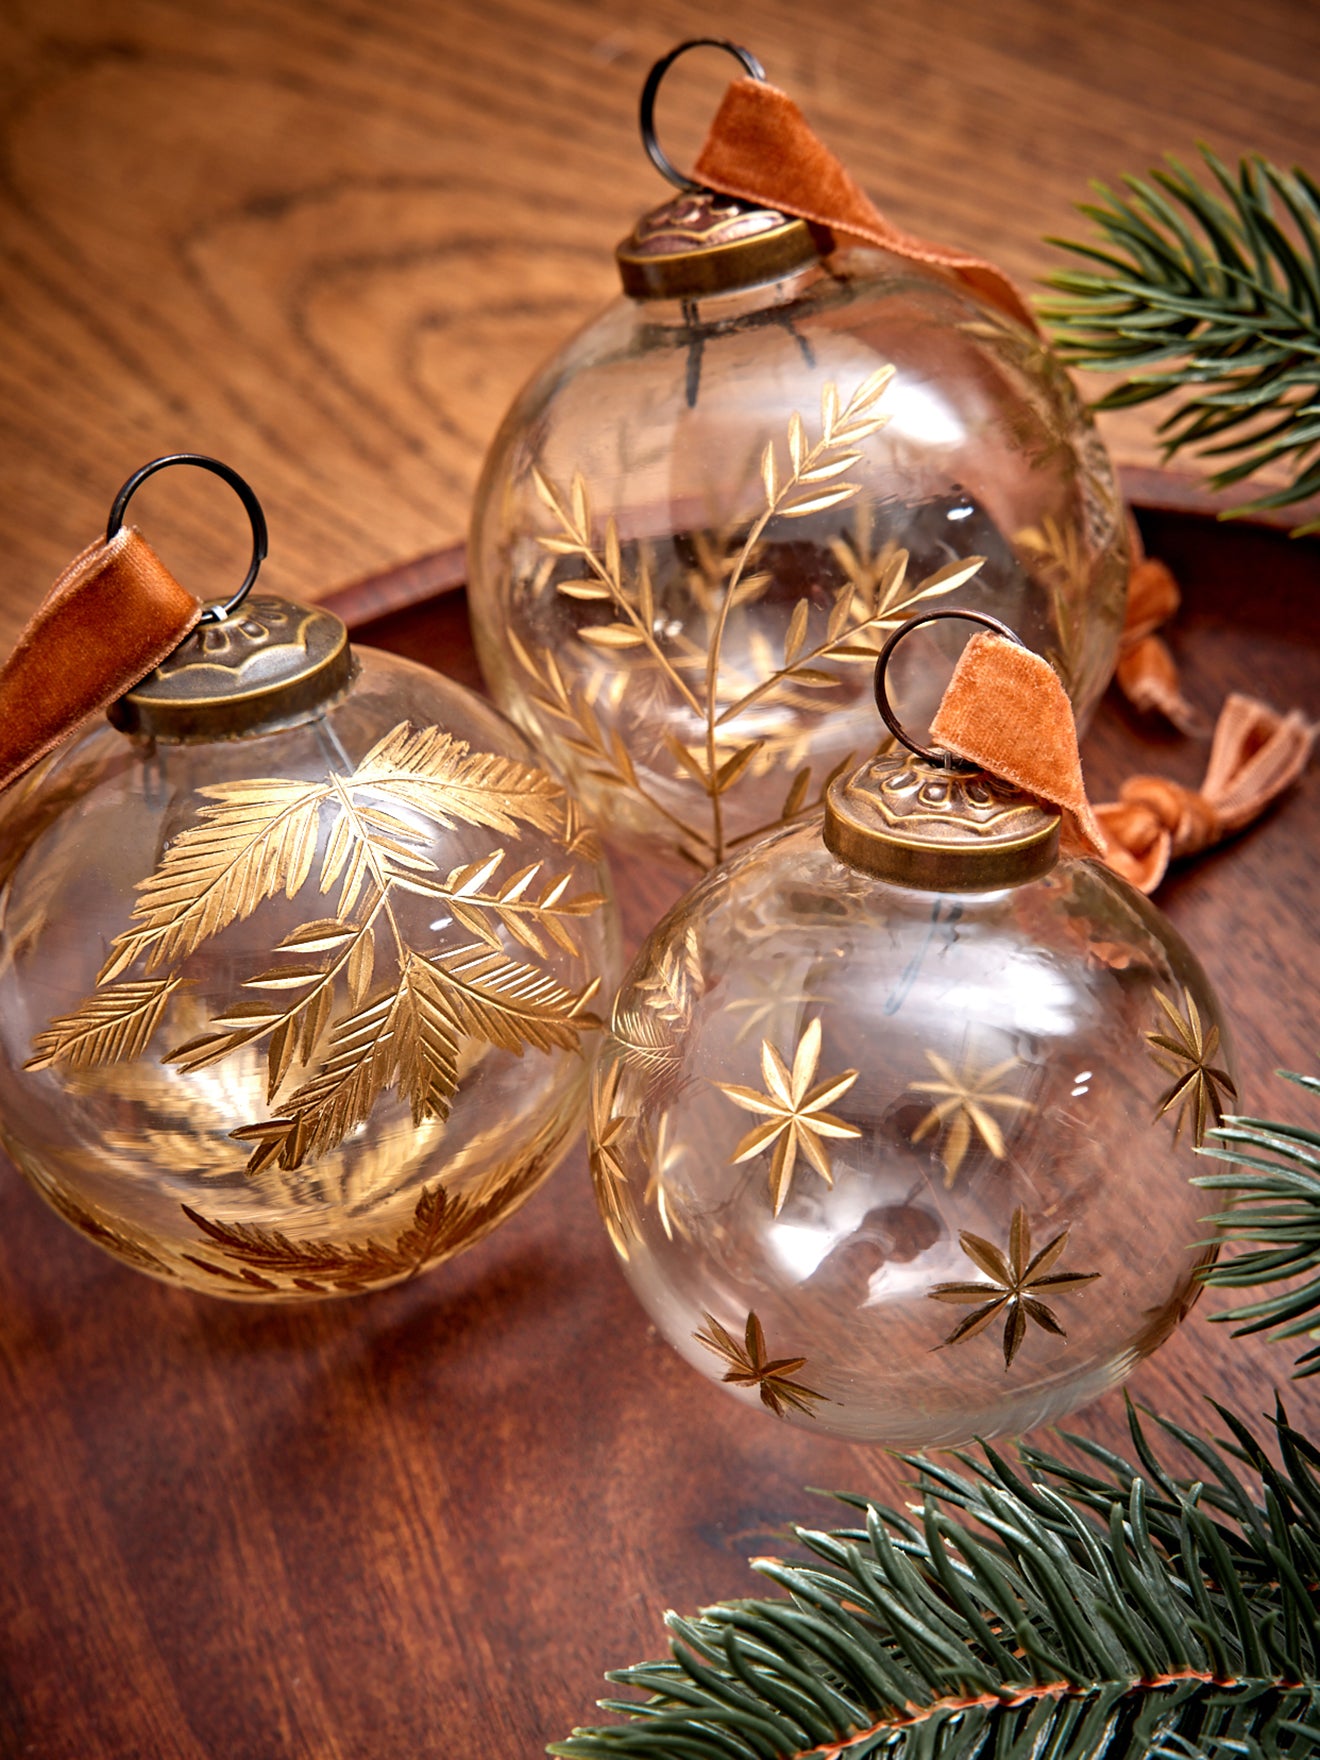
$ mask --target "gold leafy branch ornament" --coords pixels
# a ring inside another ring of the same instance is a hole
[[[684,854],[703,870],[719,864],[732,847],[769,829],[763,825],[733,840],[726,835],[725,797],[766,755],[772,735],[744,737],[737,723],[756,704],[791,708],[840,683],[834,662],[875,662],[880,634],[900,624],[920,603],[955,591],[983,566],[980,556],[950,563],[911,588],[906,587],[907,552],[896,548],[872,558],[865,534],[841,561],[845,578],[835,594],[822,637],[809,639],[811,600],[803,596],[791,614],[779,657],[765,644],[754,677],[727,664],[723,646],[732,613],[762,595],[771,577],[751,569],[772,520],[807,518],[859,497],[862,485],[842,479],[863,458],[859,447],[891,419],[876,409],[895,372],[886,365],[864,379],[845,404],[833,382],[822,389],[819,437],[813,442],[797,412],[788,420],[785,461],[771,440],[761,456],[762,508],[724,559],[705,558],[705,645],[669,637],[643,546],[630,570],[614,515],[607,516],[599,542],[584,477],[576,473],[566,493],[535,470],[535,488],[557,529],[537,540],[551,558],[570,558],[580,565],[579,575],[554,582],[559,595],[605,608],[611,619],[577,629],[577,640],[612,656],[625,670],[630,690],[645,679],[662,681],[701,731],[695,742],[664,736],[676,779],[697,785],[706,804],[699,812],[686,813],[668,805],[642,780],[622,737],[603,720],[549,647],[532,651],[511,632],[511,644],[534,704],[561,727],[566,744],[591,778],[632,794],[673,826]],[[833,775],[849,761],[849,754],[812,794],[810,766],[796,770],[775,823],[782,823],[818,804]]]
[[[552,874],[540,860],[506,874],[503,847],[443,874],[428,854],[436,831],[469,825],[510,837],[529,824],[571,853],[583,836],[561,790],[537,767],[470,749],[439,729],[400,723],[374,746],[352,773],[312,782],[268,778],[216,784],[198,790],[207,802],[139,886],[130,927],[115,939],[94,993],[35,1037],[28,1069],[91,1067],[135,1060],[146,1049],[195,949],[279,893],[293,900],[312,882],[321,898],[337,892],[332,914],[303,924],[274,948],[279,961],[242,982],[251,999],[235,999],[200,1035],[172,1049],[165,1058],[185,1072],[201,1070],[252,1044],[267,1043],[267,1102],[273,1108],[295,1067],[320,1066],[281,1100],[276,1117],[237,1128],[230,1135],[255,1145],[247,1169],[256,1174],[273,1161],[290,1170],[335,1146],[368,1117],[381,1093],[396,1088],[411,1106],[414,1122],[447,1117],[457,1085],[460,1046],[470,1038],[516,1053],[576,1048],[582,1030],[598,1023],[586,1010],[599,980],[573,993],[536,964],[511,954],[510,945],[541,959],[552,945],[581,958],[575,926],[604,904],[600,893],[569,893],[569,876]],[[394,908],[401,893],[439,900],[467,940],[425,949],[410,945]],[[384,951],[389,978],[376,979]],[[142,977],[120,977],[138,963]]]

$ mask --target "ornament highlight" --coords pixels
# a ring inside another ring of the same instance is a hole
[[[207,621],[111,710],[111,718],[57,751],[4,798],[0,918],[0,1140],[41,1194],[82,1233],[137,1268],[217,1294],[273,1300],[356,1292],[409,1277],[479,1239],[527,1197],[556,1164],[582,1119],[597,990],[610,975],[616,941],[604,870],[574,805],[502,718],[465,690],[414,664],[351,643],[332,614],[259,594]]]
[[[1206,1230],[1193,1150],[1237,1098],[1223,1018],[1201,966],[1159,910],[1104,866],[1059,854],[1056,810],[954,760],[898,747],[831,784],[824,821],[781,828],[706,876],[650,936],[621,985],[594,1079],[591,1164],[601,1212],[630,1284],[663,1334],[700,1371],[795,1424],[904,1447],[953,1444],[1051,1421],[1119,1382],[1174,1329],[1196,1298]]]
[[[487,457],[471,523],[469,599],[476,643],[492,692],[610,835],[706,870],[772,826],[822,804],[829,781],[871,748],[868,672],[885,637],[919,606],[948,598],[998,613],[1055,664],[1080,715],[1086,715],[1112,672],[1126,589],[1126,535],[1110,463],[1062,367],[1039,335],[945,270],[814,231],[804,220],[690,186],[641,222],[617,253],[625,293],[546,364],[510,409]],[[895,701],[909,719],[926,719],[935,706],[942,655],[907,655],[894,682]]]

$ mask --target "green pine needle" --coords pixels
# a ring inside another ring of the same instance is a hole
[[[1233,511],[1242,514],[1289,506],[1320,493],[1320,186],[1299,168],[1287,173],[1256,155],[1240,161],[1237,177],[1204,145],[1200,150],[1214,182],[1209,189],[1173,156],[1145,180],[1125,178],[1125,195],[1097,183],[1098,203],[1078,205],[1101,233],[1101,244],[1049,239],[1090,266],[1049,276],[1048,283],[1062,298],[1040,306],[1064,359],[1073,365],[1127,375],[1094,406],[1113,410],[1176,394],[1178,404],[1159,426],[1166,458],[1194,446],[1202,457],[1226,460],[1210,479],[1213,488],[1227,488],[1279,463],[1292,471],[1288,484]],[[1318,521],[1297,531],[1320,530]]]
[[[1202,1154],[1230,1163],[1236,1172],[1197,1177],[1195,1185],[1233,1193],[1228,1210],[1209,1218],[1228,1238],[1255,1242],[1255,1249],[1214,1265],[1203,1276],[1208,1285],[1237,1289],[1305,1278],[1302,1283],[1212,1318],[1237,1324],[1235,1336],[1277,1328],[1277,1340],[1316,1334],[1320,1321],[1320,1131],[1296,1125],[1232,1115],[1209,1134],[1224,1147],[1205,1147]],[[1300,1379],[1320,1372],[1319,1343],[1298,1357],[1293,1374]],[[1314,1094],[1320,1094],[1320,1079],[1282,1071],[1281,1076]]]
[[[846,1496],[862,1524],[830,1531],[796,1529],[808,1561],[756,1560],[753,1566],[783,1591],[782,1598],[720,1603],[690,1618],[668,1615],[671,1655],[606,1677],[644,1697],[600,1702],[629,1721],[575,1732],[548,1751],[569,1760],[950,1760],[1298,1760],[1320,1744],[1320,1451],[1276,1413],[1277,1466],[1243,1422],[1217,1406],[1229,1435],[1215,1441],[1157,1419],[1161,1431],[1192,1452],[1198,1479],[1172,1477],[1130,1406],[1135,1462],[1074,1436],[1081,1466],[1022,1445],[1017,1465],[992,1450],[954,1456],[962,1471],[914,1456],[920,1503],[902,1511]]]

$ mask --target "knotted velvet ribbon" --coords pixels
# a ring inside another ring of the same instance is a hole
[[[123,526],[113,539],[88,546],[61,574],[23,632],[16,647],[0,671],[0,790],[7,786],[88,719],[137,684],[177,646],[199,620],[204,607],[177,582],[137,530]]]
[[[932,724],[932,735],[943,748],[1059,807],[1064,815],[1065,846],[1093,853],[1144,893],[1155,890],[1172,859],[1194,854],[1244,828],[1303,773],[1316,733],[1297,711],[1284,715],[1237,693],[1228,697],[1217,723],[1205,779],[1197,791],[1158,777],[1136,776],[1122,786],[1119,801],[1091,808],[1086,798],[1071,704],[1046,660],[998,635],[979,632],[965,647]]]
[[[838,235],[860,239],[906,259],[944,268],[1017,321],[1039,331],[1032,309],[1004,272],[980,257],[905,234],[882,215],[838,159],[817,137],[793,99],[767,82],[741,78],[728,87],[695,165],[695,178],[715,191],[806,218]],[[1120,687],[1139,710],[1161,712],[1183,732],[1201,731],[1199,719],[1179,690],[1176,666],[1166,646],[1153,632],[1178,609],[1177,583],[1163,563],[1145,558],[1134,521],[1130,526],[1132,557],[1127,606],[1116,677]]]

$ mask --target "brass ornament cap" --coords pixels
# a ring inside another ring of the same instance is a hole
[[[894,884],[922,890],[946,892],[978,892],[1020,885],[1046,874],[1058,861],[1060,814],[1037,799],[981,771],[950,770],[904,751],[876,755],[848,776],[836,779],[827,791],[823,834],[826,847],[844,863]]]
[[[777,279],[815,260],[821,255],[810,226],[802,219],[707,191],[684,192],[642,217],[628,238],[615,249],[624,292],[638,299],[695,297],[734,290]]]
[[[350,684],[357,667],[343,622],[328,610],[294,603],[271,595],[253,594],[225,620],[201,623],[165,661],[109,709],[109,719],[120,731],[177,743],[244,737],[290,727],[318,716]]]

